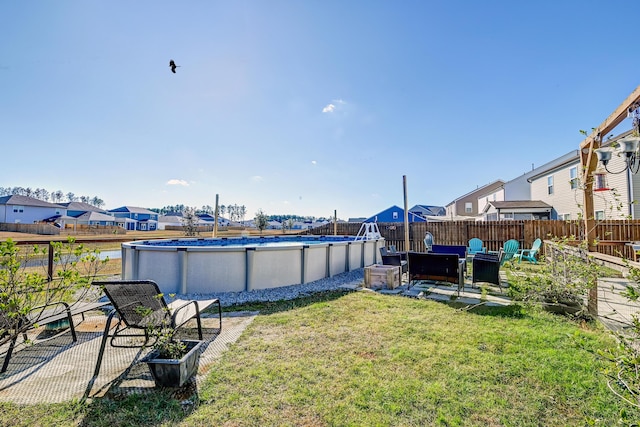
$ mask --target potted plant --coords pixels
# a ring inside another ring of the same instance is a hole
[[[145,361],[149,367],[156,386],[169,387],[182,387],[191,377],[197,373],[203,341],[197,340],[182,340],[175,338],[176,330],[168,326],[166,315],[160,325],[156,327],[150,327],[148,331],[150,336],[153,340],[151,345],[152,351],[145,357]]]
[[[201,348],[203,342],[199,340],[180,340],[167,342],[166,345],[159,346],[155,346],[154,350],[147,356],[146,362],[149,367],[155,382],[156,386],[169,387],[182,387],[191,377],[197,373]]]

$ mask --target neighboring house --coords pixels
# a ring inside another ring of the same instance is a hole
[[[410,213],[414,213],[422,217],[433,216],[442,216],[446,215],[446,210],[443,206],[420,205],[416,205],[408,210]]]
[[[279,222],[279,221],[271,220],[273,221],[268,221],[267,225],[267,229],[274,229],[278,230],[282,229],[282,223]]]
[[[164,216],[159,216],[158,221],[158,230],[165,230],[166,225],[167,226],[183,226],[182,220],[182,216],[180,215],[162,215]]]
[[[552,206],[550,219],[569,220],[575,220],[582,217],[583,191],[580,180],[580,160],[578,151],[574,150],[569,153],[537,169],[535,174],[530,176],[526,179],[530,184],[531,191],[530,200],[537,200],[542,201]]]
[[[310,223],[303,221],[294,221],[292,225],[292,230],[303,230],[310,229],[312,228],[311,223]]]
[[[485,207],[483,213],[484,219],[488,221],[505,220],[547,220],[551,219],[552,206],[542,201],[521,200],[519,201],[490,201]]]
[[[136,228],[137,221],[133,219],[127,218],[121,218],[115,217],[115,222],[116,226],[120,227],[126,230],[135,230]]]
[[[0,222],[7,223],[17,223],[30,224],[43,221],[48,218],[55,216],[66,216],[66,208],[59,204],[54,204],[30,197],[19,195],[0,196]]]
[[[157,229],[158,220],[159,214],[150,210],[144,208],[128,206],[125,206],[107,211],[111,213],[117,218],[133,220],[125,222],[125,230],[149,231],[153,231]]]
[[[526,210],[528,207],[526,203],[524,205],[520,202],[536,200],[540,202],[541,200],[533,198],[531,194],[531,190],[532,186],[529,180],[537,176],[546,174],[550,171],[569,164],[575,166],[575,163],[579,161],[576,149],[566,154],[530,171],[525,173],[514,179],[506,182],[500,187],[486,193],[479,195],[477,201],[479,209],[482,214],[483,220],[506,219],[510,217],[505,213],[502,217],[497,216],[496,208],[488,205],[493,202],[518,202]],[[522,219],[527,216],[527,212],[519,211],[511,212],[521,214]],[[553,209],[549,219],[554,219],[557,217]],[[538,216],[538,212],[529,212],[532,216],[534,213]],[[576,173],[576,169],[571,173]],[[512,206],[510,205],[501,205],[504,206]],[[544,209],[543,205],[540,209]]]
[[[583,183],[594,184],[594,176],[582,177],[579,150],[574,150],[569,153],[535,170],[536,173],[527,178],[531,189],[531,200],[540,200],[552,206],[551,219],[566,220],[576,220],[584,217],[583,207],[584,203]],[[624,171],[625,162],[623,157],[614,154],[607,167],[610,171],[619,173],[607,173],[601,165],[597,166],[596,171],[604,176],[606,185],[602,188],[594,188],[594,212],[589,214],[594,216],[595,220],[610,219],[640,218],[640,207],[633,201],[640,200],[640,176]],[[632,131],[627,131],[603,143],[603,147],[615,145],[618,140],[629,135]]]
[[[575,150],[547,163],[503,184],[501,187],[478,196],[478,206],[479,212],[485,212],[486,207],[489,202],[504,201],[514,201],[533,200],[531,193],[531,186],[529,178],[564,164],[568,161],[571,162],[575,161],[577,157],[577,151]]]
[[[400,222],[400,223],[404,222],[404,209],[403,209],[395,205],[376,214],[368,218],[363,222],[378,222],[385,223]],[[423,217],[410,211],[409,210],[408,218],[409,222],[426,222],[427,220]]]
[[[100,212],[93,211],[89,211],[75,217],[75,221],[66,221],[68,224],[73,223],[83,225],[93,225],[108,226],[112,226],[116,225],[116,218],[112,215],[105,214]]]
[[[68,202],[59,204],[66,207],[67,215],[71,217],[76,217],[83,214],[87,212],[98,212],[104,214],[108,214],[108,211],[106,209],[102,209],[84,202]]]
[[[211,226],[215,224],[215,215],[207,214],[200,214],[202,215],[198,215],[199,219],[200,220],[198,224],[201,225],[211,225]],[[218,220],[218,225],[221,226],[225,226],[229,225],[230,221],[226,219],[219,215]]]
[[[215,222],[215,216],[210,214],[201,214],[197,215],[200,221],[204,222],[202,223],[207,223],[214,224]]]
[[[451,217],[466,216],[478,216],[481,212],[478,206],[478,197],[494,192],[502,188],[505,182],[501,180],[497,180],[493,182],[478,188],[454,200],[445,206],[447,216]]]

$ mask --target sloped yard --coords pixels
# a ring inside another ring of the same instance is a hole
[[[163,391],[147,396],[134,396],[116,401],[105,399],[65,404],[21,407],[8,404],[0,405],[0,425],[80,425],[95,426],[132,425],[231,425],[235,426],[326,425],[372,425],[517,426],[617,425],[622,410],[628,420],[639,420],[640,416],[611,394],[601,373],[605,363],[594,354],[616,343],[598,324],[576,323],[561,317],[513,306],[504,308],[480,307],[470,313],[436,302],[362,292],[335,292],[292,301],[243,307],[262,311],[235,345],[225,352],[203,387],[193,396],[175,396]]]

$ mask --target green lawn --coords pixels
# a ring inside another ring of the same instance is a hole
[[[323,294],[300,300],[259,305],[261,313],[240,338],[213,367],[206,383],[190,400],[195,405],[185,405],[161,392],[114,401],[106,399],[57,405],[21,406],[0,404],[0,426],[73,425],[100,426],[132,425],[239,426],[550,426],[617,426],[622,411],[626,411],[627,420],[640,420],[640,415],[610,394],[602,373],[603,363],[594,352],[616,345],[609,334],[596,324],[575,323],[564,318],[518,307],[500,308],[479,307],[475,312],[460,311],[440,303],[364,292]]]

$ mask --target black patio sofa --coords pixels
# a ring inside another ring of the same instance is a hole
[[[458,295],[461,289],[464,289],[464,266],[457,254],[445,253],[421,252],[408,252],[409,276],[409,287],[414,280],[426,280],[446,282],[458,285]]]

